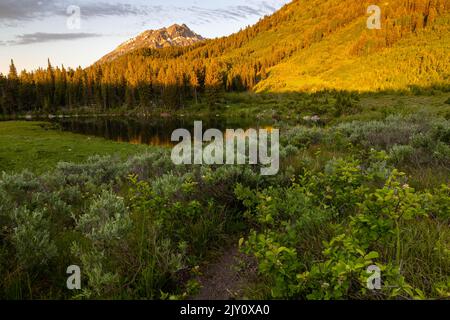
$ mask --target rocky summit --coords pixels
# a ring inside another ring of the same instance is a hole
[[[137,36],[121,44],[113,51],[103,57],[100,61],[101,63],[113,61],[115,59],[134,50],[144,48],[161,48],[177,46],[188,46],[200,41],[206,40],[202,36],[195,33],[185,24],[179,25],[180,24],[175,24],[169,27],[156,30],[148,30],[143,32]]]

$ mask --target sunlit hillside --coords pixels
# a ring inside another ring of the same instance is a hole
[[[433,19],[432,25],[424,26],[420,24],[409,29],[408,24],[414,25],[413,19],[409,19],[408,15],[400,11],[401,16],[393,15],[388,18],[384,17],[381,30],[368,30],[366,26],[368,16],[362,11],[359,18],[354,19],[343,27],[325,36],[319,41],[304,49],[296,51],[292,56],[269,70],[269,78],[256,86],[256,90],[286,91],[305,90],[315,90],[326,88],[366,91],[393,89],[404,89],[411,85],[426,86],[449,83],[450,61],[449,55],[450,45],[450,21],[447,7],[446,13]],[[388,12],[393,3],[385,3],[380,7]],[[289,26],[285,26],[285,32],[289,35]],[[304,4],[297,2],[299,7]]]

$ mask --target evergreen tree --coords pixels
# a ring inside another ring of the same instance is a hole
[[[45,91],[44,104],[44,109],[50,112],[54,112],[56,111],[54,101],[55,103],[55,76],[54,71],[49,59],[48,58],[48,63],[46,75]]]
[[[220,71],[220,67],[218,63],[213,61],[209,65],[206,69],[205,82],[205,97],[207,102],[209,106],[214,106],[218,102],[223,91],[223,80],[222,75]]]
[[[11,58],[11,63],[9,69],[8,78],[6,82],[5,91],[3,102],[6,114],[10,114],[14,113],[18,111],[19,91],[19,80],[16,68],[12,59]]]
[[[200,84],[196,73],[195,71],[191,71],[191,72],[189,75],[189,84],[192,89],[194,100],[197,105],[198,102],[198,93],[197,91]]]

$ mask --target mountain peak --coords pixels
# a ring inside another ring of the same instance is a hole
[[[113,51],[102,58],[99,62],[109,62],[123,55],[140,48],[153,48],[153,49],[178,46],[188,46],[200,41],[206,40],[202,36],[195,33],[185,24],[174,24],[170,26],[155,30],[146,30],[135,37],[121,44]]]
[[[169,32],[185,31],[192,32],[189,27],[185,24],[180,25],[178,24],[173,24],[173,25],[165,29]]]

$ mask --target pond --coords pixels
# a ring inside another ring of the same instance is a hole
[[[127,142],[135,144],[144,144],[162,146],[170,146],[177,143],[171,141],[171,136],[173,131],[180,128],[186,129],[193,133],[194,125],[194,121],[203,121],[203,132],[208,129],[213,128],[221,130],[223,132],[227,129],[267,128],[273,124],[269,121],[265,121],[243,118],[227,119],[220,117],[201,118],[194,119],[169,117],[147,118],[107,117],[84,118],[72,117],[69,118],[56,118],[51,121],[58,123],[62,130],[88,135],[102,137],[106,139],[121,142]]]

